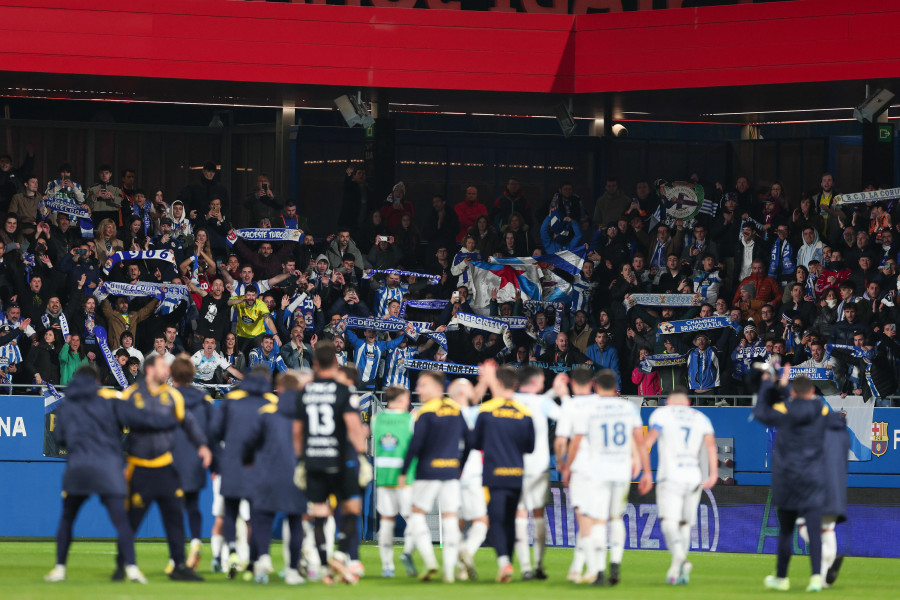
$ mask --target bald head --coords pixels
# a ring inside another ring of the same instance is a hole
[[[471,406],[477,403],[473,397],[474,386],[468,379],[458,378],[451,382],[448,388],[447,393],[450,398],[458,404],[462,406]]]

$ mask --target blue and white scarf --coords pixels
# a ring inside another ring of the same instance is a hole
[[[301,242],[305,236],[300,230],[296,229],[274,228],[247,228],[235,230],[233,229],[226,235],[226,241],[231,248],[239,237],[248,241],[288,241]]]
[[[695,294],[661,294],[639,293],[637,294],[631,294],[628,299],[623,300],[623,304],[627,310],[637,305],[663,307],[686,307],[699,306],[703,301],[702,297],[696,297]]]
[[[476,376],[479,374],[479,367],[471,365],[463,365],[454,363],[424,360],[420,359],[413,359],[406,362],[406,368],[413,370],[433,370],[455,375]]]
[[[44,381],[43,386],[43,391],[45,415],[54,412],[58,408],[59,404],[63,399],[63,395],[58,391],[52,383]]]
[[[394,274],[400,276],[415,277],[429,280],[431,284],[435,285],[440,282],[441,275],[436,275],[426,274],[395,269],[384,269],[382,270],[374,269],[364,271],[362,279],[371,279],[373,275],[378,274],[389,275]]]
[[[481,261],[482,259],[480,252],[469,252],[461,250],[455,255],[452,263],[452,267],[455,267],[467,259],[473,262]],[[466,285],[469,281],[469,270],[467,269],[461,273],[461,282]]]
[[[731,326],[732,322],[730,317],[720,316],[714,317],[700,318],[676,321],[662,322],[659,326],[659,333],[666,335],[722,328]]]
[[[315,303],[313,298],[304,292],[300,292],[291,299],[289,304],[283,312],[283,321],[288,331],[292,328],[299,318],[305,323],[307,329],[314,329],[315,319]]]
[[[519,316],[513,316],[507,317],[498,316],[490,318],[505,323],[510,330],[522,330],[526,329],[530,323],[529,319],[527,317]]]
[[[175,256],[173,251],[168,249],[163,250],[135,251],[121,251],[117,252],[108,258],[103,269],[104,273],[108,275],[110,271],[115,265],[124,260],[162,260],[175,265]]]
[[[790,374],[792,379],[796,377],[803,376],[811,380],[820,381],[834,381],[834,374],[833,369],[810,367],[790,367]]]
[[[438,344],[446,351],[448,350],[447,339],[445,334],[441,332],[436,332],[428,330],[419,330],[419,334],[424,336],[432,340]]]
[[[108,345],[107,334],[106,330],[101,326],[97,325],[94,329],[101,351],[112,374],[122,389],[128,388],[128,383],[115,356],[112,353]]]
[[[70,334],[69,328],[65,314],[61,310],[58,316],[60,327],[62,333],[64,338]],[[51,328],[50,316],[45,312],[41,317],[41,321],[44,328],[47,329]]]
[[[95,294],[101,302],[109,295],[132,297],[144,297],[151,296],[161,301],[156,311],[165,314],[169,314],[182,302],[188,302],[190,298],[190,291],[185,285],[177,284],[163,284],[142,281],[134,284],[109,281],[100,285]],[[165,292],[161,291],[164,285],[166,288]]]
[[[875,354],[874,349],[868,351],[856,346],[835,344],[826,344],[825,347],[826,353],[829,355],[835,350],[843,351],[849,353],[854,357],[863,359],[867,361],[871,361]]]
[[[792,275],[796,269],[794,262],[792,246],[788,240],[783,241],[779,238],[776,238],[772,246],[770,261],[768,269],[768,277],[776,278],[779,274],[782,276]]]
[[[565,215],[563,215],[561,210],[554,210],[549,213],[549,228],[552,233],[553,237],[560,236],[567,238],[571,235],[570,224],[565,221]]]
[[[145,200],[144,204],[140,205],[137,203],[131,203],[132,213],[134,215],[142,218],[143,222],[143,229],[145,238],[151,236],[151,226],[150,213],[152,210],[152,205],[149,200]]]
[[[577,363],[552,363],[536,361],[528,362],[528,365],[542,369],[551,371],[555,373],[568,372],[573,370],[584,365]]]
[[[878,202],[900,198],[900,188],[886,189],[855,193],[846,194],[842,194],[834,198],[833,205],[866,203],[873,202]]]
[[[23,262],[25,266],[26,276],[26,282],[30,282],[33,275],[33,271],[36,265],[35,255],[24,251],[22,257]]]
[[[377,318],[355,317],[346,317],[342,322],[345,327],[355,329],[371,329],[377,331],[383,331],[396,332],[405,331],[407,325],[405,321]]]
[[[495,318],[481,316],[462,312],[458,312],[455,317],[458,323],[467,327],[501,334],[508,329],[508,324]]]
[[[401,317],[405,317],[407,307],[417,308],[424,310],[443,310],[449,302],[448,300],[432,299],[426,299],[424,300],[404,300],[401,304],[399,316]]]
[[[47,198],[41,201],[40,206],[48,210],[56,212],[60,212],[77,218],[83,238],[94,238],[93,225],[88,211],[79,205],[69,199],[68,195],[57,195],[59,196]]]
[[[640,370],[645,373],[649,373],[654,369],[659,368],[683,366],[687,364],[687,355],[669,354],[658,354],[645,357],[640,361],[639,366]]]

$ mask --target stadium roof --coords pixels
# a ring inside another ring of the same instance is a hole
[[[280,108],[285,101],[299,108],[332,109],[334,97],[357,89],[391,103],[392,111],[550,116],[552,104],[571,96],[576,116],[592,118],[610,110],[615,119],[729,122],[852,119],[851,110],[865,98],[866,84],[900,90],[900,4],[869,0],[821,0],[588,15],[548,15],[440,10],[417,10],[205,0],[87,0],[76,5],[58,0],[0,0],[0,14],[6,30],[0,38],[0,97],[89,99],[99,101],[240,105]]]

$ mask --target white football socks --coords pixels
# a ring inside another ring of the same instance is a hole
[[[383,570],[394,570],[394,554],[393,549],[394,527],[395,523],[393,519],[388,519],[382,518],[380,521],[380,527],[378,533],[378,537],[379,553],[381,560]]]
[[[533,547],[534,557],[534,564],[535,568],[540,569],[543,567],[543,558],[546,546],[546,520],[542,512],[542,516],[534,518],[534,543]]]
[[[443,537],[443,561],[444,577],[445,581],[453,581],[457,560],[459,553],[461,539],[461,535],[458,518],[454,515],[453,517],[445,517],[442,519]]]
[[[475,555],[486,539],[488,527],[483,521],[473,521],[468,530],[465,539],[464,545],[465,549],[469,555],[474,560]]]
[[[609,521],[609,542],[610,562],[616,564],[620,564],[624,555],[624,550],[626,539],[626,529],[622,518],[618,518],[613,520]]]
[[[532,570],[531,563],[530,550],[528,536],[528,518],[527,517],[516,517],[515,522],[515,533],[516,537],[515,544],[515,551],[519,564],[521,573],[525,573]]]

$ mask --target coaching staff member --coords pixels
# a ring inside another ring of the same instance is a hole
[[[117,532],[119,553],[125,566],[122,577],[134,582],[148,583],[135,563],[134,535],[125,510],[126,487],[121,443],[122,427],[130,427],[133,432],[143,428],[173,431],[178,424],[173,414],[160,414],[135,409],[133,405],[121,401],[118,392],[98,388],[99,374],[93,366],[84,366],[77,371],[67,388],[65,398],[57,412],[57,423],[54,434],[60,446],[67,448],[67,463],[63,478],[63,507],[57,534],[57,564],[44,579],[49,582],[60,582],[66,580],[66,565],[74,521],[81,507],[91,494],[98,494]]]
[[[173,451],[175,447],[175,430],[143,430],[131,432],[126,439],[126,478],[129,484],[129,518],[133,532],[137,530],[151,504],[156,501],[159,507],[165,530],[171,558],[175,565],[169,576],[172,580],[187,581],[200,581],[204,580],[185,564],[185,539],[183,509],[183,493],[178,472],[174,465]],[[156,355],[145,362],[145,379],[134,384],[122,392],[122,398],[137,410],[166,415],[174,415],[193,445],[197,447],[203,468],[208,468],[212,459],[206,436],[197,424],[190,412],[186,411],[184,399],[180,392],[167,384],[170,374],[169,366],[164,357]],[[117,569],[113,576],[114,581],[124,576],[122,555],[117,558]]]
[[[766,588],[788,591],[790,586],[787,574],[793,545],[792,537],[797,519],[803,516],[807,527],[812,574],[806,591],[818,591],[822,590],[821,563],[821,532],[822,516],[826,501],[826,469],[824,444],[826,429],[836,417],[816,394],[813,382],[803,376],[790,380],[790,365],[783,369],[780,384],[767,374],[761,383],[757,403],[754,409],[754,417],[765,425],[777,428],[772,457],[772,485],[773,503],[778,509],[779,529],[776,575],[765,577]]]

